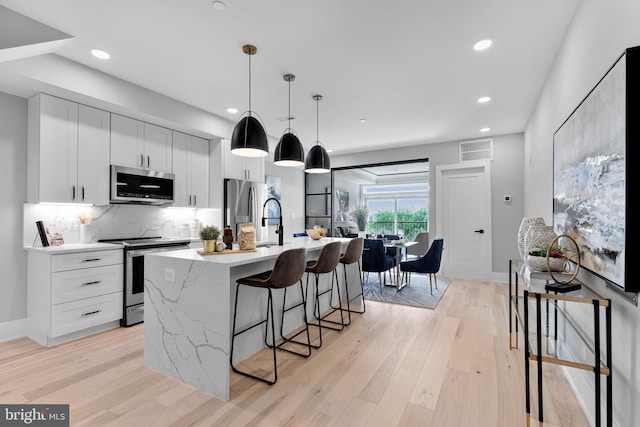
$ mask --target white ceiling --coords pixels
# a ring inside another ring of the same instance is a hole
[[[241,52],[244,44],[254,44],[259,51],[251,58],[252,108],[263,120],[268,134],[278,139],[288,124],[278,118],[287,117],[288,86],[282,77],[286,72],[297,75],[291,86],[291,125],[307,149],[315,142],[317,129],[315,93],[324,96],[319,105],[319,141],[337,154],[408,145],[476,138],[523,131],[579,0],[400,0],[383,2],[372,0],[225,0],[227,10],[217,11],[210,0],[0,0],[0,4],[74,37],[57,50],[57,54],[234,121],[248,108],[249,57]],[[91,48],[105,49],[113,55],[109,61],[99,61],[88,54]],[[474,42],[486,38],[494,40],[491,48],[482,52],[473,51]],[[484,105],[475,101],[483,95],[493,99]],[[226,107],[238,107],[238,115],[227,114]],[[478,131],[485,126],[492,129],[487,134]]]

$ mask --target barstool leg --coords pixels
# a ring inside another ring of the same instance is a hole
[[[338,300],[341,305],[341,296],[337,271],[335,268],[331,273],[332,277],[330,288],[322,292],[319,291],[319,284],[316,280],[316,290],[318,298],[324,294],[329,293],[329,308],[332,310],[322,316],[318,303],[318,316],[321,316],[321,319],[330,324],[338,325],[341,327],[332,327],[328,325],[323,325],[322,327],[338,331],[342,331],[346,325],[344,320],[344,316],[342,306],[334,307],[332,304],[334,286],[338,296]],[[341,319],[340,322],[329,320],[326,318],[337,311],[340,311],[340,315]]]
[[[349,299],[348,291],[347,274],[346,268],[348,264],[343,264],[344,270],[345,286],[346,290],[347,302],[347,311],[350,313],[354,313],[363,314],[366,310],[364,294],[363,282],[362,277],[363,275],[359,259],[357,262],[359,274],[358,275],[360,282],[361,291],[351,299]],[[362,297],[362,311],[354,310],[350,310],[350,302],[360,296]],[[351,322],[351,317],[349,314],[349,325]]]
[[[237,306],[239,291],[241,285],[238,285],[236,293],[234,308],[234,314],[231,349],[230,362],[233,371],[240,374],[266,383],[272,385],[277,382],[277,366],[275,340],[275,330],[273,310],[272,295],[271,289],[268,287],[267,314],[267,318],[248,327],[236,333]],[[262,324],[265,323],[265,343],[268,347],[272,347],[273,354],[274,374],[274,379],[272,380],[260,377],[244,371],[240,370],[234,366],[233,361],[234,347],[235,337],[240,335]],[[269,318],[271,318],[271,330],[274,346],[269,345],[267,341]]]
[[[336,325],[340,325],[340,328],[330,328],[332,329],[341,331],[350,324],[350,313],[349,316],[349,323],[345,323],[344,318],[340,288],[339,278],[336,267],[332,273],[332,281],[330,291],[329,307],[333,310],[322,317],[326,319],[330,315],[339,310],[341,319],[340,322],[325,320],[325,321]],[[338,296],[338,300],[339,306],[335,308],[332,304],[333,298],[333,291],[335,285],[336,292]],[[348,299],[348,292],[347,294],[347,301]]]
[[[350,308],[350,302],[348,286],[346,267],[348,265],[344,264],[343,265],[344,277],[345,293],[347,304],[347,309],[346,309],[348,317],[348,323],[345,325],[348,326],[351,324],[351,314],[352,310]],[[342,309],[342,304],[340,300],[340,306]],[[338,288],[340,285],[338,280],[338,282]]]
[[[337,277],[337,273],[335,269],[332,272],[332,277],[331,288],[321,292],[319,290],[319,273],[313,273],[315,277],[315,295],[314,314],[314,318],[318,323],[310,323],[310,324],[319,328],[319,342],[318,346],[312,345],[315,348],[319,348],[322,344],[322,328],[330,329],[338,331],[344,330],[345,325],[343,312],[342,308],[333,308],[331,304],[331,300],[329,301],[329,305],[333,310],[323,316],[320,309],[320,296],[333,291],[334,281]],[[331,314],[338,310],[340,311],[341,321],[337,322],[326,319]],[[326,324],[328,323],[338,325],[341,327],[333,327]],[[341,299],[339,290],[337,288],[338,298]],[[307,293],[308,291],[308,275],[307,277]],[[324,321],[325,324],[321,323]]]
[[[318,287],[319,273],[312,273],[315,277],[315,289],[314,308],[313,317],[319,322],[316,324],[309,322],[310,325],[318,326],[319,338],[319,344],[317,345],[311,344],[312,347],[317,349],[322,346],[322,330],[321,321],[319,313],[320,312],[319,303]],[[307,295],[307,300],[309,293],[309,274],[307,274],[307,281],[306,285]]]
[[[286,301],[287,288],[284,289],[283,306],[280,332],[283,342],[277,346],[278,348],[284,351],[304,357],[307,357],[311,355],[311,343],[309,331],[309,324],[306,311],[306,301],[303,286],[301,278],[299,281],[302,298],[302,302],[285,309]],[[285,337],[283,330],[285,312],[301,306],[304,314],[303,315],[304,329],[289,337]],[[295,343],[307,347],[307,353],[302,353],[281,347],[287,343]],[[306,331],[307,339],[307,343],[304,342],[293,340],[298,336]]]

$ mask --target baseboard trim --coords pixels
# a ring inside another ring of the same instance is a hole
[[[8,341],[19,338],[25,337],[27,335],[25,334],[27,323],[27,318],[6,322],[0,323],[0,343]]]

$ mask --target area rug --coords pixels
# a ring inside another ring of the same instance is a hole
[[[370,300],[391,303],[413,306],[431,309],[435,308],[446,291],[451,281],[449,278],[437,277],[438,289],[433,286],[433,295],[430,294],[428,274],[412,274],[410,286],[406,286],[399,292],[395,286],[384,286],[381,292],[377,273],[371,273],[364,276],[364,292],[365,300]],[[389,285],[389,279],[387,276],[387,285]]]

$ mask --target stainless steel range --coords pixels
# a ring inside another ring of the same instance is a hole
[[[124,298],[123,317],[121,321],[121,326],[130,326],[144,321],[144,255],[154,252],[157,252],[189,248],[190,239],[178,238],[144,237],[142,238],[112,239],[99,240],[101,242],[108,243],[121,244],[124,249]]]

